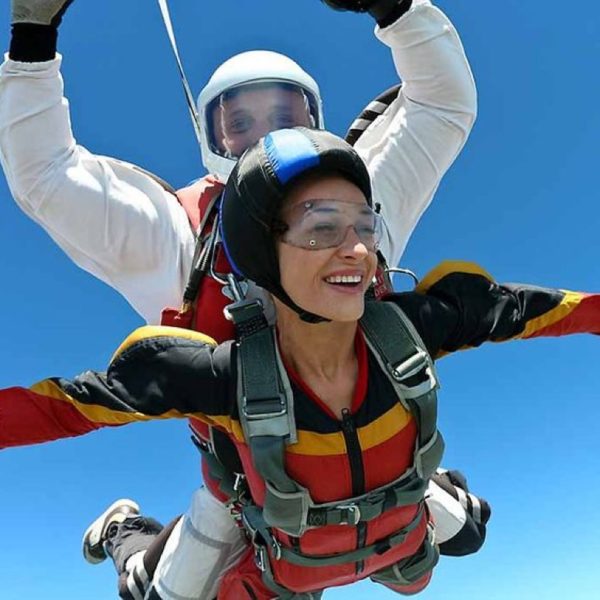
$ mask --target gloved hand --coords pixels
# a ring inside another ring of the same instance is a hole
[[[12,20],[12,24],[27,24],[42,25],[58,27],[65,12],[73,0],[11,0]]]
[[[413,0],[321,0],[326,4],[335,10],[356,12],[361,13],[368,12],[377,22],[380,27],[386,27],[393,23],[410,9]]]

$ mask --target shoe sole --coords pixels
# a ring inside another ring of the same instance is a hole
[[[128,499],[120,499],[111,504],[85,531],[82,542],[82,550],[85,560],[92,564],[97,564],[103,562],[107,557],[101,545],[101,539],[107,523],[115,515],[121,513],[130,513],[134,515],[138,515],[140,510],[139,505],[133,501]],[[124,511],[123,508],[130,509]],[[98,554],[93,553],[97,550]],[[102,556],[98,553],[101,552]]]

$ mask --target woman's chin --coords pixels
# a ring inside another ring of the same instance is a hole
[[[335,302],[322,303],[317,307],[314,303],[312,309],[307,309],[313,313],[323,317],[333,322],[356,322],[362,317],[364,310],[364,299],[361,297],[350,301],[348,300],[340,302],[339,300]]]

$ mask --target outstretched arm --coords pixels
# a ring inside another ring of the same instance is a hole
[[[107,426],[118,426],[138,421],[194,416],[212,424],[231,430],[231,415],[235,408],[235,395],[231,395],[230,358],[229,345],[216,346],[213,340],[202,334],[177,328],[159,327],[144,327],[133,333],[116,352],[106,373],[87,371],[72,380],[61,378],[51,378],[38,383],[30,388],[10,388],[0,391],[0,448],[33,444],[80,435]]]
[[[473,263],[457,262],[444,262],[428,274],[414,292],[392,296],[391,300],[397,303],[404,310],[416,327],[432,355],[438,357],[451,352],[476,347],[487,341],[499,342],[545,336],[560,336],[578,333],[589,333],[600,334],[600,294],[592,294],[520,284],[499,284],[485,271]]]
[[[177,305],[180,301],[193,254],[194,237],[185,212],[176,199],[151,177],[128,164],[111,158],[94,155],[76,143],[71,128],[68,102],[63,95],[63,83],[59,70],[62,59],[55,53],[58,21],[52,14],[62,11],[69,3],[63,0],[13,0],[13,29],[10,54],[0,68],[0,160],[14,198],[25,213],[42,226],[75,263],[118,290],[148,322],[158,323],[161,309],[168,305]]]

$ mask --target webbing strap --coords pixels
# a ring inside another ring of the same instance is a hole
[[[431,526],[428,525],[428,529],[427,536],[422,545],[419,551],[412,555],[371,575],[372,580],[379,583],[386,584],[405,586],[411,585],[423,577],[433,569],[439,560],[439,550],[433,540],[434,538]]]
[[[167,0],[158,0],[158,4],[177,65],[188,107],[195,133],[200,149],[202,144],[201,127],[199,116],[197,112],[195,103],[180,57],[168,6]]]
[[[259,551],[262,546],[263,559],[268,558],[264,556],[266,547],[270,548],[274,560],[284,560],[298,566],[311,567],[321,567],[334,566],[352,563],[364,560],[374,555],[379,555],[404,542],[409,534],[416,529],[426,513],[422,502],[416,515],[409,524],[393,534],[379,540],[374,544],[351,551],[332,555],[309,556],[283,546],[275,539],[265,521],[261,510],[254,506],[245,508],[243,512],[243,521],[247,528],[252,534],[253,542]]]
[[[245,331],[239,342],[238,347],[241,378],[241,392],[238,396],[240,418],[255,467],[262,478],[280,492],[290,494],[300,492],[301,488],[287,475],[284,463],[286,442],[295,441],[295,422],[293,416],[293,400],[290,384],[277,353],[274,328],[266,326],[257,326]],[[232,315],[238,329],[244,331],[244,325],[234,306],[228,309]],[[273,526],[285,526],[292,514],[282,521],[276,518],[278,511],[273,512]],[[251,312],[241,303],[243,311],[248,313],[248,322],[254,318]],[[271,497],[268,493],[264,503],[267,511],[271,502]],[[297,534],[297,528],[292,528],[293,534]]]
[[[428,479],[438,466],[444,449],[443,439],[437,430],[437,380],[433,363],[422,340],[413,325],[399,307],[389,302],[368,302],[361,323],[368,345],[372,347],[377,360],[383,368],[405,407],[414,414],[418,427],[418,446],[415,455],[415,466],[420,476]]]
[[[309,508],[307,521],[309,526],[337,525],[346,524],[356,525],[360,522],[367,522],[376,518],[385,512],[394,508],[416,504],[422,500],[428,483],[415,475],[414,470],[410,477],[403,476],[390,484],[362,496],[345,501],[336,505],[322,505]]]

